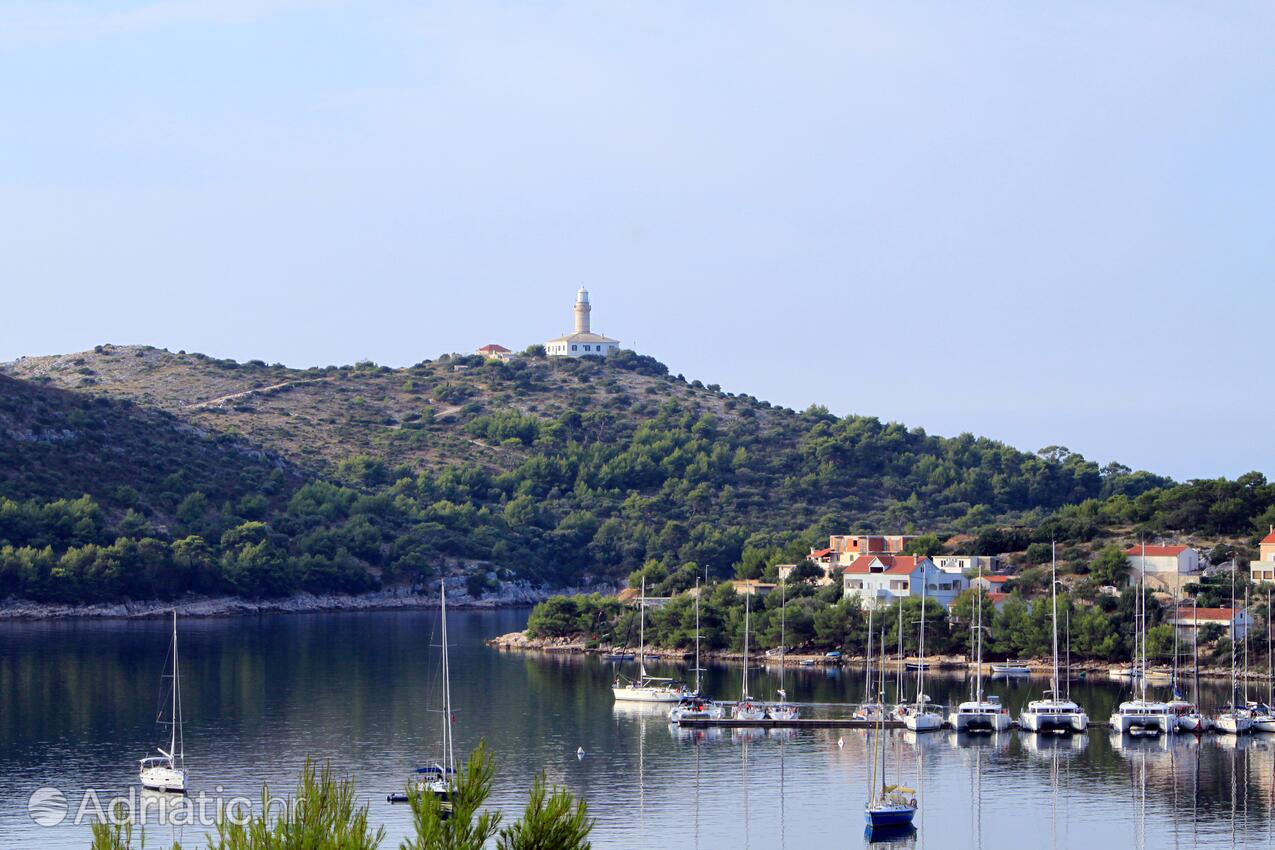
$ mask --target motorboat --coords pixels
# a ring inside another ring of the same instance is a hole
[[[1030,675],[1030,669],[1024,662],[1008,660],[1008,661],[998,663],[994,662],[990,666],[993,675],[998,676],[1026,676]]]

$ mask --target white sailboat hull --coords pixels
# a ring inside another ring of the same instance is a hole
[[[1028,709],[1021,713],[1019,719],[1020,726],[1026,731],[1037,732],[1059,731],[1066,732],[1085,732],[1088,726],[1088,718],[1086,714],[1074,707],[1069,710],[1054,710],[1049,706],[1037,706],[1029,702]]]
[[[1217,732],[1228,734],[1243,734],[1251,731],[1253,721],[1249,717],[1242,715],[1225,713],[1218,716],[1215,721],[1214,727]]]
[[[1195,733],[1207,731],[1212,728],[1212,724],[1210,720],[1202,715],[1194,714],[1181,715],[1177,719],[1177,726],[1179,730],[1184,732]]]
[[[905,727],[910,731],[917,732],[935,731],[941,728],[943,724],[943,719],[941,715],[924,712],[922,713],[908,713],[903,719]]]
[[[184,770],[166,766],[154,766],[141,769],[139,775],[140,782],[143,788],[155,791],[185,793],[187,777]]]
[[[988,705],[984,707],[976,707],[966,710],[962,705],[952,717],[952,725],[957,732],[984,731],[1002,732],[1009,729],[1011,721],[1010,715],[1004,709],[997,706]]]
[[[684,695],[683,690],[657,686],[613,686],[613,697],[618,701],[652,703],[678,703]]]
[[[1135,703],[1123,703],[1118,711],[1110,716],[1110,726],[1113,731],[1122,734],[1139,731],[1150,734],[1171,733],[1177,731],[1178,725],[1176,717],[1166,705],[1150,703],[1145,704]]]

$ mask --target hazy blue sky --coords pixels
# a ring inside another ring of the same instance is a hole
[[[595,328],[668,363],[672,370],[800,409],[812,402],[952,434],[969,430],[1033,449],[1052,444],[1186,478],[1260,470],[1274,476],[1275,230],[1275,7],[1268,3],[866,3],[304,2],[233,0],[10,0],[0,5],[0,360],[131,342],[302,366],[366,359],[396,366],[493,341],[518,349],[568,329],[575,288],[593,291]]]

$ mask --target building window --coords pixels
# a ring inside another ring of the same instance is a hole
[[[858,580],[851,580],[846,582],[846,587],[852,589],[861,589],[863,585],[862,581]]]
[[[591,346],[587,344],[585,346],[584,344],[584,349],[586,352],[591,351]]]
[[[578,346],[574,344],[571,346],[571,350],[574,351],[578,350]]]

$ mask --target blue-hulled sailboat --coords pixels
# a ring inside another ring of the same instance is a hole
[[[917,809],[914,789],[902,786],[897,780],[894,784],[887,783],[884,712],[880,712],[873,730],[868,795],[864,811],[866,830],[872,834],[906,831],[911,829]],[[878,704],[884,704],[885,663],[883,651]],[[900,652],[900,664],[904,660]],[[901,763],[897,768],[901,774]]]

